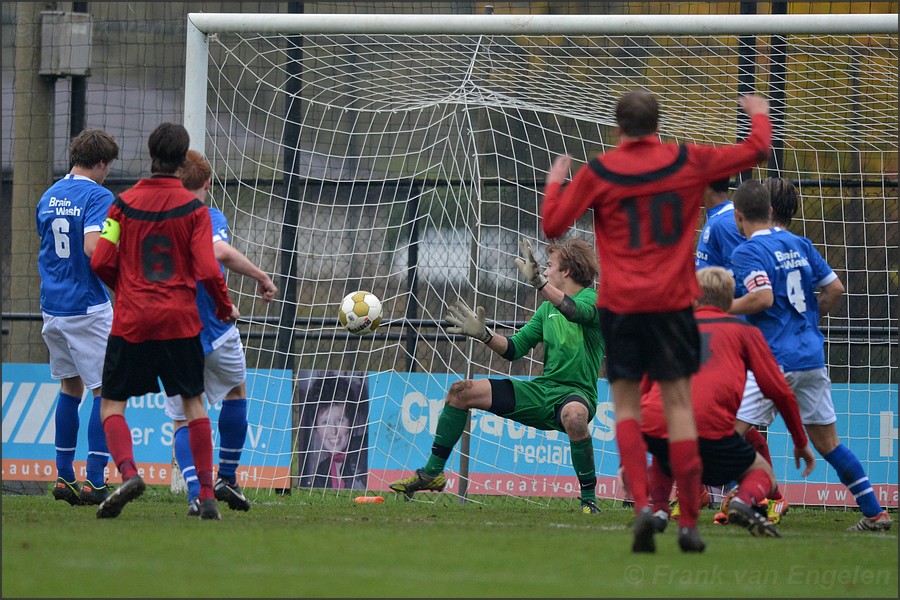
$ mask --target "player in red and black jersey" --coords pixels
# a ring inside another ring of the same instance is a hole
[[[777,487],[772,465],[735,431],[736,415],[741,404],[748,370],[753,372],[762,393],[773,401],[786,423],[794,444],[794,455],[799,468],[801,459],[805,462],[804,477],[813,471],[815,460],[802,424],[796,399],[760,330],[744,320],[731,316],[726,312],[732,303],[735,285],[733,277],[722,267],[706,267],[696,272],[702,295],[696,302],[695,316],[701,339],[701,368],[692,378],[692,401],[699,441],[699,451],[703,467],[702,484],[721,485],[735,480],[740,483],[739,491],[728,507],[729,519],[745,526],[755,535],[778,536],[777,531],[764,516],[751,509]],[[667,427],[660,386],[645,379],[643,387],[646,391],[641,398],[642,430],[648,448],[654,457],[650,470],[650,495],[659,529],[663,528],[668,516],[668,501],[672,483]]]
[[[624,95],[615,106],[620,144],[581,167],[567,187],[563,187],[572,159],[568,156],[556,157],[548,174],[542,211],[542,227],[548,239],[558,237],[589,209],[593,209],[595,237],[602,273],[598,298],[604,337],[607,341],[608,373],[614,399],[618,445],[626,479],[631,483],[636,515],[633,552],[655,552],[653,521],[647,497],[645,447],[640,430],[640,382],[644,375],[660,383],[668,417],[669,443],[681,507],[679,543],[683,551],[702,551],[705,546],[696,529],[701,468],[690,400],[690,377],[699,367],[699,339],[690,304],[698,293],[693,262],[693,237],[705,189],[710,182],[750,169],[768,158],[771,136],[768,101],[756,95],[741,96],[740,103],[753,122],[750,136],[739,144],[715,148],[691,144],[661,143],[658,134],[659,108],[653,95],[640,89]]]
[[[214,255],[210,215],[205,205],[183,186],[176,174],[189,148],[189,135],[183,126],[164,122],[151,133],[149,140],[152,178],[141,180],[114,201],[90,265],[93,270],[115,293],[115,311],[104,364],[101,416],[110,452],[123,478],[124,483],[99,506],[97,518],[116,518],[126,503],[142,494],[145,486],[134,462],[131,433],[124,416],[127,398],[158,391],[160,379],[168,395],[181,394],[189,427],[190,443],[200,484],[201,518],[219,519],[213,488],[212,444],[210,422],[202,400],[204,357],[199,335],[202,328],[196,303],[196,281],[201,281],[216,303],[218,319],[234,322],[240,314],[230,301],[225,280]]]

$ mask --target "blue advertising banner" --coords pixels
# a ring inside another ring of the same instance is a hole
[[[60,383],[50,378],[49,365],[4,363],[2,389],[2,430],[3,480],[55,480],[55,405]],[[272,370],[247,370],[248,397],[255,400],[248,403],[248,420],[250,424],[239,471],[242,485],[288,488],[292,451],[291,425],[292,411],[292,379],[290,371]],[[173,425],[164,412],[164,394],[160,393],[131,398],[125,414],[131,429],[135,457],[148,484],[169,484],[171,474]],[[87,428],[92,402],[87,393],[79,408],[80,424],[76,459],[76,474],[81,480],[84,476],[84,459],[87,453]],[[213,423],[213,442],[217,441],[217,423],[220,406],[209,406],[210,419]],[[110,464],[110,480],[118,480],[114,465]]]

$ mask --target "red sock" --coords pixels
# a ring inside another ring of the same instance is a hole
[[[114,414],[103,420],[103,426],[108,448],[113,459],[122,476],[122,482],[126,481],[136,475],[137,471],[133,455],[133,448],[131,432],[123,415]]]
[[[772,466],[772,461],[766,439],[763,436],[755,427],[751,427],[744,436],[747,442]]]
[[[672,477],[664,472],[662,468],[659,464],[658,459],[654,456],[648,469],[649,489],[650,503],[653,511],[663,510],[668,513],[668,503],[672,487]]]
[[[211,426],[209,418],[195,419],[189,423],[189,443],[194,460],[197,477],[201,487],[199,495],[201,500],[214,497],[213,486],[213,451]]]
[[[648,497],[647,454],[646,446],[640,428],[640,424],[634,419],[627,419],[616,423],[616,440],[625,477],[631,490],[634,501],[634,508],[636,515],[649,504]]]
[[[752,507],[767,497],[772,483],[771,479],[767,473],[761,469],[753,469],[740,482],[737,497]]]
[[[669,442],[669,451],[670,463],[677,486],[680,510],[679,527],[696,527],[699,510],[699,499],[701,487],[702,466],[698,451],[698,444],[697,439]]]
[[[783,500],[783,495],[780,489],[781,488],[776,487],[776,489],[768,494],[767,496],[768,498],[776,501]]]

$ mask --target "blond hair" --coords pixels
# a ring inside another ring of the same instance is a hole
[[[730,308],[734,296],[735,284],[733,276],[724,268],[716,266],[701,268],[696,274],[701,291],[701,295],[698,300],[699,305],[711,305],[726,311]]]

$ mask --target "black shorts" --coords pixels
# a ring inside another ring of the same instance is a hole
[[[641,380],[645,373],[654,381],[669,381],[690,376],[700,368],[700,338],[692,308],[680,311],[660,313],[619,314],[606,309],[600,309],[602,333],[606,343],[607,379],[612,382],[618,379]]]
[[[200,396],[204,390],[204,355],[200,337],[130,343],[121,337],[111,335],[108,340],[103,372],[102,397],[109,400],[126,401],[131,397],[160,392],[159,379],[163,384],[166,394],[170,396],[179,394],[183,397]]]
[[[706,485],[720,486],[736,480],[747,471],[756,459],[756,451],[743,437],[736,434],[717,440],[698,438],[698,447],[703,469],[701,482]],[[671,475],[669,456],[668,440],[644,435],[649,452],[657,458],[660,466],[666,474]]]

